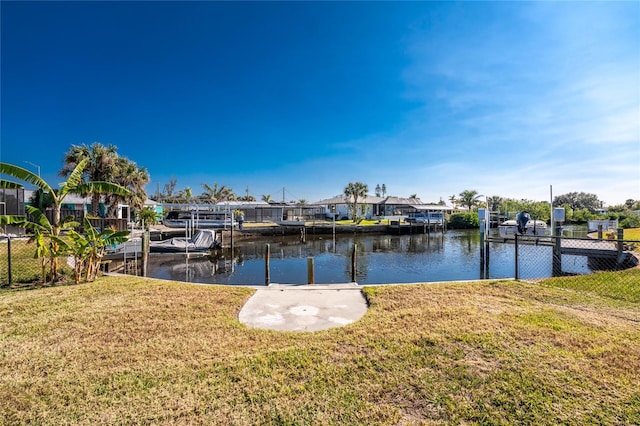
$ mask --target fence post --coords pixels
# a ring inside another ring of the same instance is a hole
[[[11,237],[7,237],[7,252],[8,257],[7,261],[8,275],[8,285],[12,285],[12,275],[11,254]]]
[[[552,259],[552,277],[562,276],[562,257],[561,246],[562,242],[561,237],[556,234],[555,239],[555,243],[553,248]]]
[[[519,265],[518,244],[518,234],[517,231],[514,235],[514,240],[515,240],[514,244],[515,252],[515,272],[514,270],[515,275],[515,279],[518,280],[519,278]]]
[[[618,228],[617,231],[617,255],[616,270],[621,268],[620,267],[621,263],[623,262],[624,240],[624,229],[622,228]]]
[[[270,283],[270,264],[269,266],[270,258],[270,245],[266,243],[265,248],[265,284],[267,287]]]
[[[351,282],[356,282],[356,278],[357,260],[357,244],[354,244],[351,260]]]
[[[308,269],[307,267],[308,277],[308,284],[313,284],[315,283],[314,276],[314,258],[312,257],[308,257],[307,259],[307,263]]]

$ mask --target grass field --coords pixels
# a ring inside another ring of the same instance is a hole
[[[619,280],[614,272],[606,280],[614,290],[592,289],[584,277],[555,279],[536,284],[509,281],[370,287],[364,289],[371,306],[363,319],[348,326],[315,333],[280,332],[247,328],[237,321],[238,312],[253,290],[244,288],[193,285],[123,277],[104,277],[92,284],[0,292],[0,424],[87,424],[208,424],[231,425],[267,424],[292,425],[318,424],[379,425],[414,424],[640,424],[640,307],[636,295],[627,295],[629,276]],[[640,284],[640,270],[624,272]]]

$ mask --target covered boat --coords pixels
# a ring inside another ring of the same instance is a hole
[[[220,248],[220,242],[216,238],[216,233],[212,230],[200,230],[191,238],[179,237],[175,237],[168,240],[150,243],[150,252],[155,253],[175,253],[198,252],[206,252],[212,249]]]
[[[500,224],[498,228],[500,236],[504,238],[512,237],[517,234],[520,235],[541,236],[546,235],[547,229],[547,225],[544,221],[531,219],[528,212],[519,212],[515,220],[508,220]]]

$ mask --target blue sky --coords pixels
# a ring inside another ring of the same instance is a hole
[[[376,184],[386,184],[387,195],[404,196],[416,194],[425,202],[442,200],[469,188],[485,195],[548,201],[550,184],[555,195],[578,191],[594,193],[609,206],[640,197],[640,2],[17,2],[1,1],[1,125],[0,160],[35,170],[38,165],[45,180],[57,183],[64,153],[74,144],[99,142],[118,146],[118,152],[150,171],[149,194],[176,177],[179,190],[190,186],[195,194],[203,192],[202,183],[227,185],[240,194],[271,195],[273,199],[299,200],[315,201],[340,194],[347,183],[361,180],[373,194]]]

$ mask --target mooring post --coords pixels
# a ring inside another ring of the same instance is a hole
[[[356,278],[357,260],[357,244],[354,244],[351,260],[351,282],[356,282]]]
[[[307,263],[308,269],[307,267],[308,277],[308,284],[313,284],[315,283],[314,278],[314,258],[312,257],[308,257],[307,259]]]
[[[270,245],[266,243],[265,248],[265,284],[267,287],[270,283]]]
[[[597,236],[598,240],[602,240],[603,238],[603,226],[602,224],[598,224],[597,229]]]
[[[149,230],[145,230],[143,234],[142,241],[142,276],[145,277],[147,276],[147,272],[148,256],[149,248],[150,232]]]
[[[517,231],[514,236],[514,241],[515,265],[514,272],[515,276],[515,280],[519,280],[519,266],[518,261],[519,263],[518,246],[518,236]]]

